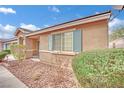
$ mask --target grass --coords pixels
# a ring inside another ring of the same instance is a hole
[[[76,76],[77,76],[77,78],[82,87],[93,87],[95,88],[100,87],[104,88],[115,87],[124,87],[124,49],[107,49],[103,50],[97,50],[88,52],[84,52],[76,56],[73,60],[72,66]]]

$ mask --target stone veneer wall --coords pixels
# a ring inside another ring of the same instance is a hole
[[[59,54],[52,53],[48,52],[40,52],[40,60],[44,62],[50,63],[51,64],[60,65],[64,67],[70,67],[72,62],[72,60],[74,56],[73,55]]]

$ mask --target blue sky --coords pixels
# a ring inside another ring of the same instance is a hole
[[[109,10],[113,10],[112,6],[92,6],[82,5],[78,6],[80,5],[69,6],[71,5],[65,6],[61,6],[63,5],[57,6],[49,6],[43,5],[39,6],[33,5],[23,6],[15,6],[11,5],[13,6],[0,6],[0,38],[9,38],[13,37],[13,33],[14,33],[16,28],[21,27],[33,30],[35,30],[39,29],[53,25],[64,22],[79,18],[84,17],[95,14]],[[120,15],[111,22],[110,25],[111,28],[118,24],[120,24],[124,23],[124,10]],[[116,13],[116,11],[114,11],[112,12]]]

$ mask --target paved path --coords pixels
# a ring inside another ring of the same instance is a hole
[[[0,65],[0,88],[27,88],[27,86],[18,79],[4,67]]]

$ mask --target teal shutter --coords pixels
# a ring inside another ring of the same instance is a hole
[[[73,51],[76,52],[81,52],[82,48],[82,35],[81,30],[77,30],[73,31]]]
[[[52,51],[52,35],[49,35],[48,38],[48,50],[51,51]]]

